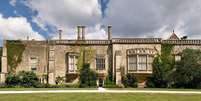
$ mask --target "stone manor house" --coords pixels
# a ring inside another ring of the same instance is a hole
[[[78,83],[78,67],[80,59],[84,52],[80,50],[84,50],[88,58],[84,58],[84,62],[89,63],[91,69],[97,72],[98,76],[97,85],[104,84],[106,78],[109,72],[112,73],[114,80],[117,85],[121,85],[122,74],[132,73],[138,78],[139,86],[144,86],[147,77],[152,74],[152,63],[154,58],[157,54],[161,54],[161,44],[173,44],[174,47],[171,53],[175,58],[176,61],[180,59],[179,53],[183,50],[187,48],[197,49],[201,49],[201,40],[193,40],[185,38],[180,38],[173,32],[169,39],[165,40],[158,38],[112,38],[112,27],[108,25],[107,33],[108,31],[108,38],[103,40],[88,40],[85,36],[85,26],[77,26],[77,39],[71,40],[62,39],[62,34],[60,29],[59,34],[59,40],[47,40],[43,41],[29,40],[21,40],[25,47],[22,56],[22,60],[16,68],[16,72],[24,70],[25,71],[31,71],[35,72],[42,82],[47,82],[50,84],[56,84],[56,77],[65,77],[64,83]],[[2,67],[1,71],[0,76],[1,83],[4,83],[6,76],[10,69],[9,68],[7,55],[8,48],[6,47],[8,40],[4,40],[4,44],[2,48],[3,52],[1,60],[2,60]],[[44,80],[43,75],[47,75],[48,79]]]

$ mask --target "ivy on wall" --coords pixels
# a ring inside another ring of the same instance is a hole
[[[15,73],[16,69],[16,68],[18,65],[22,60],[22,55],[25,49],[25,46],[21,41],[17,40],[19,41],[7,41],[6,48],[7,46],[7,56],[9,69],[11,73]]]
[[[78,70],[81,70],[84,64],[89,63],[90,63],[94,60],[95,56],[95,49],[94,48],[90,46],[86,46],[79,43],[81,45],[74,46],[70,46],[71,52],[78,52],[79,54],[77,64]]]
[[[171,53],[174,47],[174,45],[172,44],[162,44],[161,49],[161,59],[164,65],[164,68],[165,66],[167,70],[168,68],[168,70],[173,68],[174,66],[174,58]]]

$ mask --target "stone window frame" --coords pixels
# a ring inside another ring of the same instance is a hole
[[[68,52],[66,56],[67,62],[67,67],[66,65],[67,69],[67,73],[72,74],[77,73],[78,67],[77,68],[78,65],[77,64],[79,55],[78,54],[78,53],[73,52],[69,52],[69,54]],[[74,69],[72,70],[74,71],[70,71],[69,69],[70,67],[69,58],[72,57],[73,57],[73,64],[72,64]]]
[[[136,72],[137,71],[152,71],[152,66],[150,70],[148,66],[151,64],[153,64],[148,62],[148,58],[150,57],[154,58],[154,56],[153,55],[145,54],[136,54],[134,55],[128,55],[127,58],[127,70],[132,72],[132,71]],[[139,70],[139,56],[146,56],[146,70]],[[130,70],[129,66],[130,60],[129,62],[129,57],[131,57],[132,56],[136,56],[136,69],[132,70]]]
[[[31,71],[36,72],[38,70],[39,66],[39,58],[36,56],[31,56],[29,59],[29,63],[30,69]],[[36,63],[32,63],[33,61],[31,60],[36,59],[37,62]],[[31,67],[34,65],[32,64],[35,64],[35,68]]]
[[[149,68],[150,64],[152,65],[154,59],[154,54],[156,53],[152,50],[154,49],[143,48],[145,49],[141,48],[138,48],[134,49],[128,49],[127,52],[126,61],[127,59],[127,72],[130,73],[136,73],[140,72],[138,73],[143,72],[152,72],[153,67],[151,66],[150,70]],[[138,60],[140,59],[138,57],[140,56],[146,56],[146,70],[138,70],[139,66]],[[136,56],[136,70],[130,70],[129,67],[129,57],[131,56]],[[152,62],[150,63],[149,64],[148,58],[151,57],[152,57]]]
[[[105,70],[106,68],[106,59],[105,55],[101,54],[97,54],[95,60],[95,61],[96,70]],[[97,64],[98,61],[96,60],[101,60],[98,62],[102,62]],[[101,67],[96,66],[99,65]]]

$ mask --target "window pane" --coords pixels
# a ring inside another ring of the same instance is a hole
[[[152,70],[152,65],[154,57],[152,56],[148,56],[148,66],[147,70],[150,71]]]
[[[146,63],[147,59],[145,58],[148,56],[144,55],[139,55],[138,58],[138,70],[142,71],[143,69],[143,71],[146,70]]]
[[[129,56],[128,59],[128,64],[129,62],[128,66],[128,70],[137,70],[137,56]]]
[[[76,65],[77,59],[77,57],[73,55],[69,55],[71,56],[68,56],[68,61],[69,59],[68,64],[68,72],[71,73],[75,73],[77,69],[77,63]]]
[[[38,58],[34,57],[31,57],[30,59],[30,63],[31,69],[32,71],[36,71],[38,66]]]
[[[96,69],[99,70],[104,70],[105,68],[105,60],[102,56],[102,58],[97,57],[96,60]]]

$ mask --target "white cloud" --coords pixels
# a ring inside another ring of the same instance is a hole
[[[11,0],[9,1],[10,5],[15,6],[16,6],[16,4],[17,0]]]
[[[2,14],[0,14],[0,37],[4,39],[10,39],[19,40],[17,39],[23,40],[27,39],[27,35],[28,37],[29,35],[30,39],[40,40],[42,40],[45,38],[37,32],[33,30],[30,24],[27,20],[26,18],[22,17],[12,17],[4,18]]]
[[[201,10],[201,0],[125,0],[110,0],[108,7],[106,11],[106,16],[104,20],[104,23],[113,25],[113,32],[117,37],[122,36],[143,37],[152,37],[156,36],[157,37],[161,37],[165,38],[169,37],[173,29],[175,29],[175,32],[179,34],[179,36],[186,35],[191,36],[189,37],[194,38],[194,36],[199,36],[201,39],[201,13],[199,13]]]
[[[76,36],[75,29],[77,25],[84,25],[88,27],[88,29],[93,28],[99,24],[101,23],[102,18],[100,4],[99,6],[98,0],[27,0],[29,1],[25,1],[25,4],[34,11],[37,11],[38,13],[37,15],[33,17],[33,22],[34,22],[40,27],[44,30],[46,30],[47,25],[55,26],[55,27],[63,29],[64,31],[63,33],[68,35],[63,35],[69,38],[75,38]],[[52,37],[57,37],[57,35],[56,35]]]

